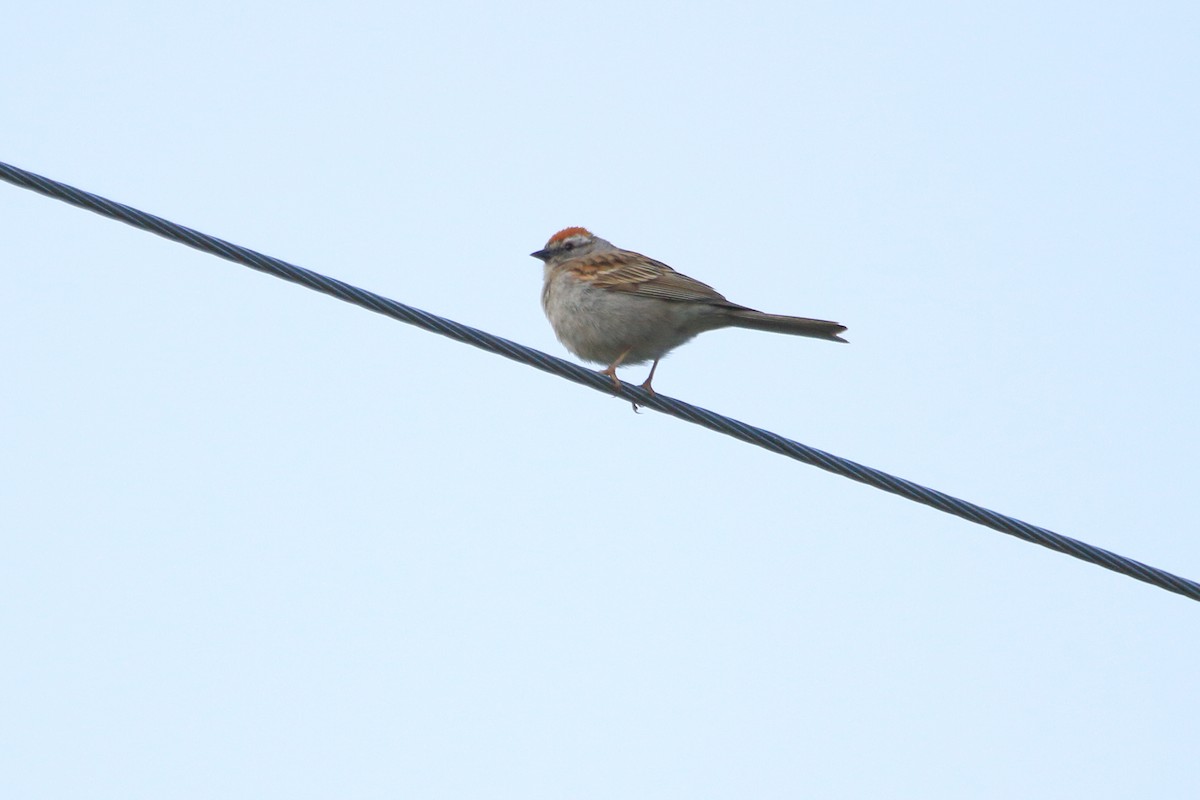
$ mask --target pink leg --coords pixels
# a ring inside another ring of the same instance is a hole
[[[619,366],[628,355],[633,347],[629,347],[619,355],[615,361],[608,367],[599,373],[607,376],[612,379],[616,389],[619,391],[622,385],[616,375],[616,371]]]
[[[651,384],[660,359],[655,359],[648,377],[640,386],[652,395],[656,395]]]

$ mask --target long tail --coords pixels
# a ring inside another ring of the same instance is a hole
[[[837,334],[846,330],[845,326],[829,321],[780,315],[769,314],[746,308],[738,308],[729,310],[728,319],[730,324],[736,327],[803,336],[841,342],[847,342]]]

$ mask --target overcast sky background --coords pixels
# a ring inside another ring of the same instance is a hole
[[[0,469],[0,796],[16,798],[1104,798],[1192,796],[1200,789],[1200,606],[1184,598],[937,512],[586,389],[7,185],[0,185],[0,363],[5,371]],[[1194,579],[1200,577],[1196,519],[1200,229],[1200,8],[1194,3],[638,3],[560,4],[28,3],[8,11],[0,67],[0,159],[561,356],[539,306],[540,264],[527,256],[561,226],[580,225],[705,281],[741,304],[846,323],[850,346],[744,331],[707,333],[661,364],[658,390]]]

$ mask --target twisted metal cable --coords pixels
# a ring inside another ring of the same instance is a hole
[[[611,395],[615,389],[610,379],[590,369],[491,334],[412,307],[315,272],[199,232],[130,207],[1,162],[0,179],[151,232],[174,241],[327,294],[347,302],[534,367]],[[877,470],[808,446],[762,429],[660,394],[652,395],[639,387],[623,384],[618,394],[631,402],[684,420],[956,516],[1200,601],[1200,583],[1196,582]]]

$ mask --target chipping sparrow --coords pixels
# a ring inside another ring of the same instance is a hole
[[[665,264],[635,252],[624,250],[580,227],[569,227],[553,235],[543,249],[530,254],[545,262],[542,305],[558,339],[575,355],[589,362],[608,364],[602,372],[621,388],[615,371],[621,364],[637,364],[653,360],[651,371],[642,387],[653,394],[651,383],[658,363],[668,352],[703,332],[726,327],[748,328],[844,342],[838,335],[846,327],[829,321],[768,314],[732,303],[709,286],[677,272]]]

